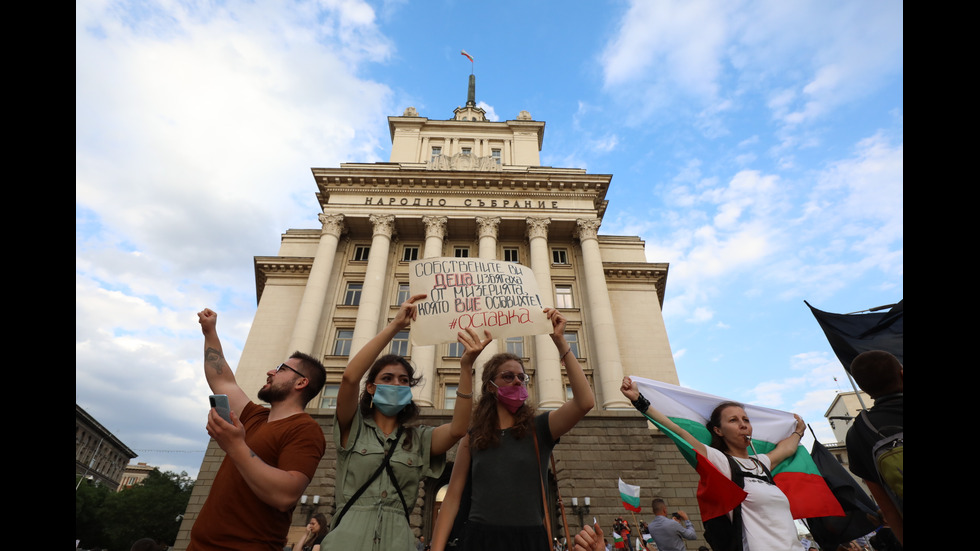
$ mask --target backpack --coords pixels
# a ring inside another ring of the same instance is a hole
[[[731,520],[726,513],[702,522],[704,529],[704,536],[713,551],[743,551],[743,525],[741,511],[741,503],[732,510]],[[768,468],[760,462],[758,463],[765,473],[765,477],[744,472],[739,465],[729,454],[725,453],[732,474],[731,479],[739,487],[744,489],[744,476],[768,480],[771,484],[773,481],[772,476]]]
[[[870,430],[874,433],[876,440],[872,447],[872,455],[877,473],[891,500],[903,517],[903,428],[899,427],[883,427],[886,431],[894,433],[887,436],[871,423],[869,416],[866,411],[861,411],[858,416]]]

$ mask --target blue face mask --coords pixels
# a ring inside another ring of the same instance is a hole
[[[412,402],[412,398],[411,387],[406,386],[377,384],[373,399],[373,403],[379,410],[383,414],[387,416],[395,416],[406,406]]]

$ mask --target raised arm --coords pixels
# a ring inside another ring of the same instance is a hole
[[[209,386],[214,394],[227,394],[231,410],[240,416],[249,399],[239,386],[231,369],[224,357],[219,338],[216,331],[216,324],[217,314],[213,310],[206,308],[198,313],[199,322],[204,336],[204,372]]]
[[[556,439],[567,432],[595,406],[595,397],[581,366],[571,349],[564,336],[566,321],[565,317],[557,310],[552,308],[546,308],[545,312],[548,318],[552,322],[553,330],[550,335],[560,354],[560,361],[564,361],[567,376],[572,390],[573,398],[565,403],[549,415],[549,426],[552,436]]]
[[[460,375],[452,421],[435,428],[432,433],[430,454],[435,455],[440,455],[446,452],[461,438],[465,435],[469,426],[473,405],[472,399],[473,393],[473,365],[476,359],[485,348],[493,340],[490,331],[484,331],[485,339],[481,339],[471,327],[458,333],[458,341],[464,346],[464,352],[460,360]]]
[[[411,297],[401,305],[394,319],[378,334],[365,344],[349,362],[343,374],[337,397],[336,419],[341,431],[341,442],[345,445],[358,405],[361,381],[373,363],[396,334],[408,326],[416,318],[417,308],[413,303],[424,298],[428,295],[420,294]]]
[[[459,510],[461,497],[469,475],[470,465],[470,459],[469,436],[465,436],[459,443],[453,468],[446,495],[442,503],[436,523],[433,529],[432,540],[432,551],[444,551],[446,546]]]
[[[655,408],[651,403],[643,411],[653,419],[691,444],[698,453],[706,455],[706,446],[687,431],[678,425],[661,412]],[[635,404],[641,397],[637,384],[626,376],[620,389],[624,396]],[[642,401],[647,401],[644,397]]]
[[[781,462],[796,453],[803,435],[806,424],[799,415],[794,414],[797,423],[794,432],[786,438],[777,443],[775,448],[765,455],[769,457],[771,464],[770,468],[774,468]]]

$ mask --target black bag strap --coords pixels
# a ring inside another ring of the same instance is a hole
[[[387,471],[389,476],[395,487],[399,497],[406,512],[406,519],[410,518],[407,505],[394,474],[393,470],[390,464],[390,459],[399,441],[404,430],[404,426],[399,426],[396,436],[394,441],[386,452],[382,462],[371,476],[355,493],[347,502],[337,517],[333,524],[334,528],[339,525],[342,519],[350,508],[367,489],[380,475],[382,471]]]

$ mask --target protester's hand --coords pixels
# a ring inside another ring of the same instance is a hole
[[[399,310],[392,322],[401,328],[407,327],[417,316],[417,307],[414,303],[427,297],[427,294],[418,294],[412,296],[407,300],[401,304]]]
[[[597,523],[594,527],[586,526],[574,537],[574,551],[604,551],[603,538],[603,532]]]
[[[803,433],[806,427],[806,424],[802,418],[798,414],[794,414],[795,419],[797,423],[794,432],[799,433]]]
[[[206,335],[211,334],[216,330],[216,322],[217,314],[212,309],[206,308],[197,313],[202,330],[202,333]]]
[[[623,395],[628,398],[631,402],[638,400],[640,395],[637,384],[628,377],[624,377],[622,384],[620,389]]]
[[[486,338],[481,340],[473,328],[468,328],[464,331],[458,332],[458,341],[464,348],[464,352],[461,358],[461,363],[472,365],[483,350],[489,345],[493,338],[489,330],[485,330],[484,333]]]
[[[689,518],[685,511],[679,510],[678,509],[677,514],[681,519],[685,521],[689,520]]]
[[[553,329],[551,335],[553,339],[559,337],[564,338],[564,332],[567,320],[557,309],[551,308],[545,308],[544,312],[549,320],[551,321]]]
[[[208,415],[207,432],[227,454],[231,449],[238,445],[244,445],[245,441],[245,431],[234,410],[230,412],[232,423],[229,423],[220,417],[215,408],[211,408]]]

